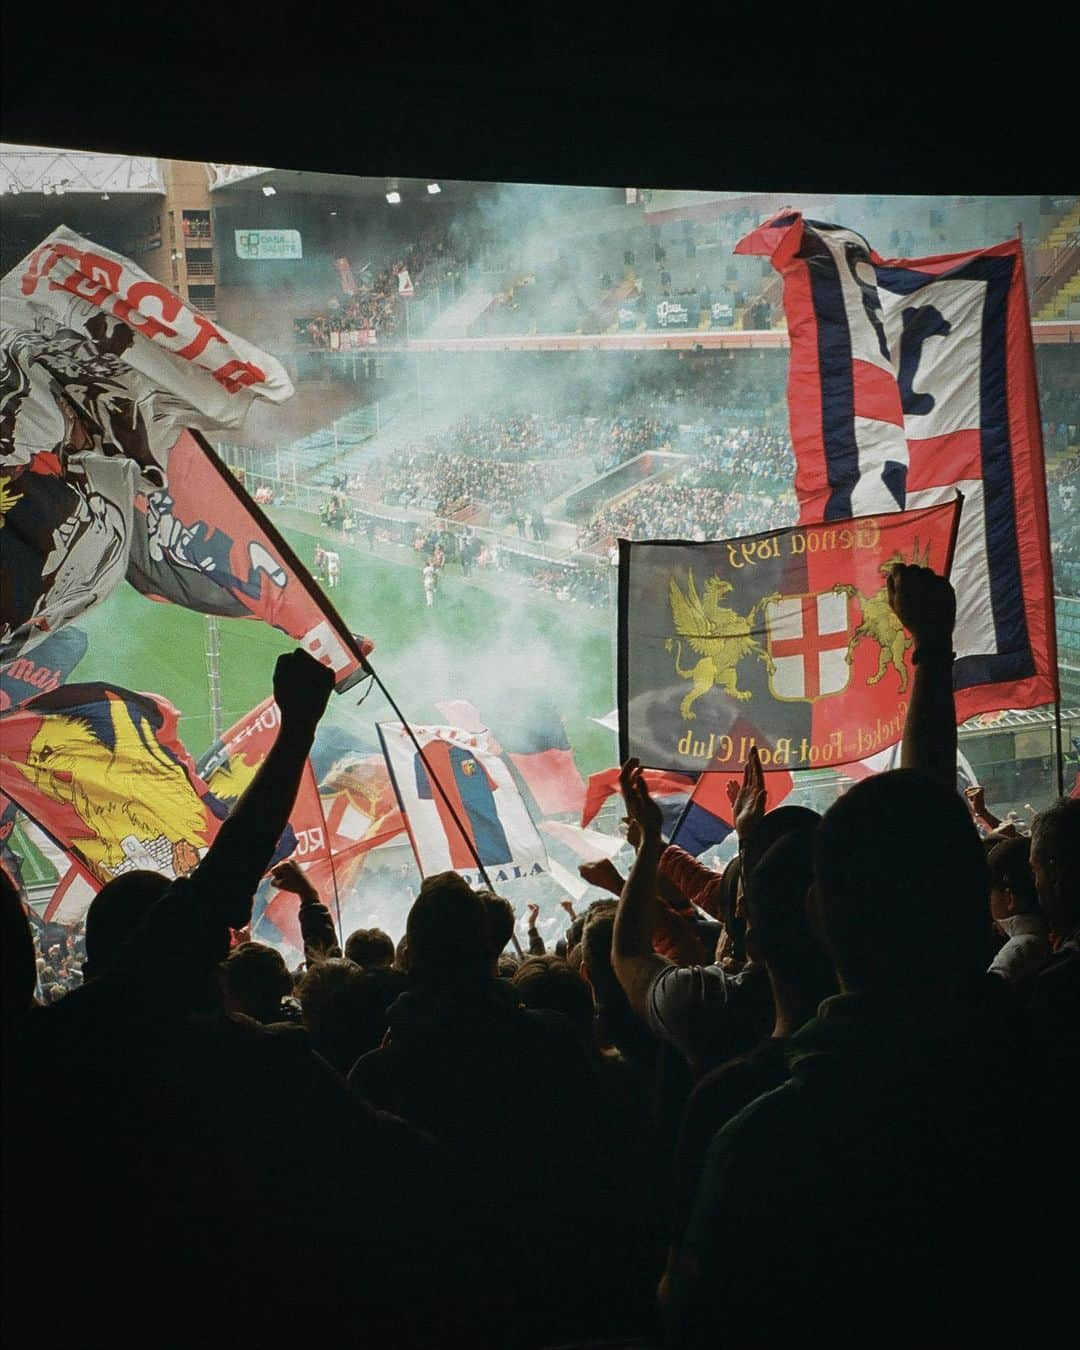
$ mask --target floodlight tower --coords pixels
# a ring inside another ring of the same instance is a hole
[[[206,618],[207,644],[206,654],[212,736],[214,742],[220,740],[223,730],[221,695],[219,638],[217,615],[208,614]]]

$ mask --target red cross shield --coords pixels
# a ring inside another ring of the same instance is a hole
[[[827,591],[819,594],[788,596],[769,602],[765,610],[768,651],[772,665],[769,676],[770,693],[779,701],[814,701],[844,692],[850,681],[851,667],[847,660],[849,640],[859,622],[856,601],[844,592]]]

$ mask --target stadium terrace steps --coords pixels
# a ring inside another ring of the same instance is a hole
[[[492,303],[495,293],[489,285],[479,285],[470,288],[458,299],[448,306],[426,327],[425,337],[431,338],[467,336],[469,328]]]
[[[1043,306],[1038,315],[1039,319],[1047,320],[1080,318],[1080,267],[1079,265],[1051,299]]]

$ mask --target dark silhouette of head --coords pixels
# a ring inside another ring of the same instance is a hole
[[[1031,863],[1040,904],[1053,932],[1063,937],[1072,933],[1080,923],[1080,798],[1060,798],[1036,817],[1031,838]]]
[[[364,969],[370,969],[391,966],[394,960],[395,952],[393,940],[382,929],[356,929],[346,940],[344,953],[346,958]]]
[[[261,943],[247,942],[234,947],[220,967],[222,991],[227,1011],[246,1015],[264,1024],[280,1020],[282,999],[292,993],[292,979],[284,960],[274,948]]]
[[[108,882],[91,902],[86,918],[86,960],[83,971],[85,980],[98,978],[110,972],[127,940],[170,886],[169,880],[160,874],[146,870],[136,870],[124,874]]]
[[[996,920],[1024,914],[1041,914],[1036,885],[1030,862],[1031,840],[1025,837],[985,840],[987,865],[990,873],[990,899],[992,916]]]
[[[492,976],[492,960],[485,902],[458,873],[446,872],[425,879],[409,913],[406,930],[410,975],[417,987],[431,994],[459,994],[484,988]]]
[[[814,876],[814,850],[816,830],[803,827],[786,832],[772,843],[749,873],[746,885],[746,903],[749,928],[747,943],[751,956],[765,965],[772,978],[779,1013],[798,1014],[801,1021],[824,999],[838,990],[832,961],[812,927],[808,907]],[[781,1002],[792,1006],[780,1009]]]
[[[476,891],[483,903],[487,922],[489,941],[489,948],[493,961],[497,962],[512,937],[515,921],[514,911],[509,901],[488,889],[481,888]]]
[[[316,963],[305,972],[297,987],[297,996],[301,1006],[303,1024],[309,1035],[312,1048],[343,1074],[347,1074],[358,1058],[379,1046],[385,1030],[385,1015],[388,997],[384,967],[367,972],[348,959],[339,958]]]
[[[819,826],[815,856],[814,911],[844,990],[899,992],[962,991],[983,974],[989,929],[989,879],[983,851],[968,810],[954,788],[913,770],[896,770],[858,783],[828,809]]]
[[[580,1040],[591,1049],[594,1044],[594,1012],[593,999],[588,983],[558,956],[536,956],[526,957],[513,977],[514,988],[528,1009],[559,1012],[567,1018]]]

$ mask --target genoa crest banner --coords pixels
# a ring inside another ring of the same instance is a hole
[[[529,815],[508,765],[493,749],[489,732],[471,732],[448,726],[417,726],[412,729],[427,759],[426,766],[401,723],[376,724],[390,775],[422,877],[453,869],[475,885],[482,881],[472,850],[476,851],[493,885],[547,872],[547,852]],[[462,833],[432,776],[435,775],[446,793],[467,836]]]
[[[633,756],[647,766],[683,773],[740,768],[756,743],[765,770],[830,767],[873,754],[901,738],[911,677],[909,639],[887,603],[886,576],[893,563],[919,563],[948,576],[960,503],[953,502],[919,511],[789,528],[733,540],[704,543],[620,540],[618,660],[620,760]]]
[[[917,259],[882,259],[858,233],[785,210],[738,243],[736,253],[764,254],[784,279],[784,303],[791,343],[788,398],[801,521],[835,520],[874,512],[916,509],[950,499],[958,488],[965,498],[953,569],[958,601],[954,678],[959,720],[1002,707],[1025,708],[1056,699],[1057,673],[1043,450],[1022,251],[1019,239],[977,251]]]
[[[175,880],[196,868],[216,834],[225,809],[215,801],[177,735],[178,711],[162,698],[101,683],[66,685],[0,717],[0,770],[5,794],[102,883],[134,869],[150,869]]]

